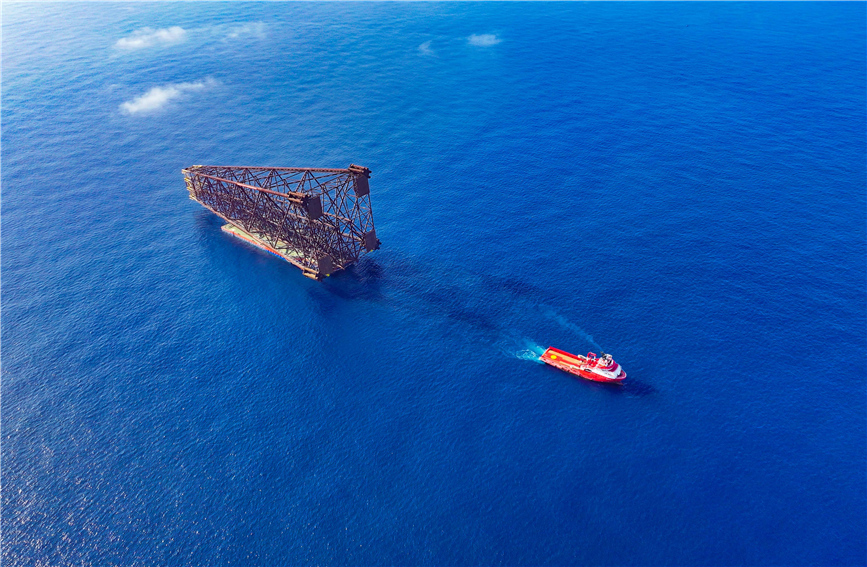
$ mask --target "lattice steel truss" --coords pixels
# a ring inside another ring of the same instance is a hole
[[[369,193],[370,169],[352,164],[346,169],[250,167],[196,165],[182,170],[190,198],[198,202],[253,239],[256,244],[275,253],[301,269],[305,275],[318,279],[342,269],[357,261],[362,254],[377,249],[380,244],[375,232]]]

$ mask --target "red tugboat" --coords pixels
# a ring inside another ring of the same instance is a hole
[[[557,368],[587,379],[600,382],[620,382],[627,377],[621,366],[615,362],[610,354],[603,353],[598,359],[595,353],[590,352],[585,356],[572,354],[550,346],[541,356],[542,361]]]

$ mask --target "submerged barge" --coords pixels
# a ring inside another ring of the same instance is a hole
[[[189,197],[226,221],[222,230],[298,267],[306,277],[321,279],[346,268],[357,261],[364,254],[378,249],[381,244],[376,235],[371,208],[368,168],[352,164],[345,169],[194,165],[182,170]]]

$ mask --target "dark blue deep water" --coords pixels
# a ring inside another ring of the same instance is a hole
[[[4,4],[2,18],[2,558],[4,565],[531,565],[863,565],[865,561],[865,401],[865,257],[865,21],[865,3],[165,4]],[[345,167],[351,162],[369,166],[376,227],[383,246],[351,270],[317,284],[294,268],[221,233],[221,221],[187,197],[180,168],[195,164]],[[578,380],[532,360],[548,344],[578,352],[610,350],[630,375],[620,388]]]

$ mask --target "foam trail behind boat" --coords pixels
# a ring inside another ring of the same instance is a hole
[[[557,313],[552,309],[546,308],[544,311],[544,315],[548,318],[556,322],[563,327],[574,332],[587,341],[599,351],[602,351],[602,347],[593,339],[593,337],[573,323],[561,315]]]
[[[503,341],[500,345],[500,349],[505,355],[523,360],[536,362],[540,364],[544,364],[540,357],[544,353],[545,349],[530,339],[526,338],[513,338]]]
[[[545,364],[540,358],[541,354],[536,352],[532,349],[526,349],[515,352],[515,357],[522,360],[526,360],[536,362],[540,364]]]

